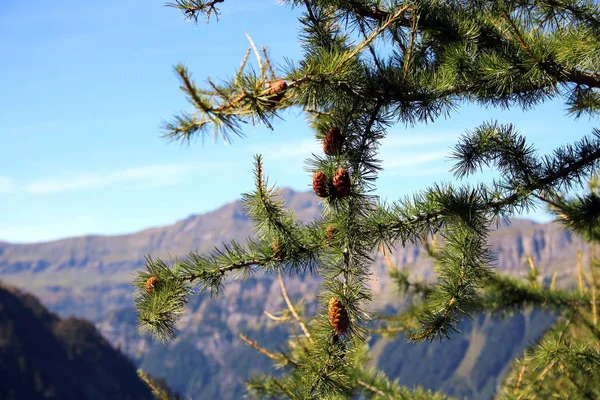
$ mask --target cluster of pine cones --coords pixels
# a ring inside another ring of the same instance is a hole
[[[344,168],[338,168],[332,178],[328,177],[326,173],[322,171],[317,171],[313,176],[313,180],[312,184],[314,192],[320,197],[325,198],[330,197],[343,198],[349,195],[351,186],[349,172]],[[328,130],[323,142],[323,149],[325,154],[333,156],[338,155],[341,151],[343,142],[343,138],[338,127],[333,127]]]
[[[330,197],[343,198],[349,195],[351,186],[350,177],[346,168],[338,168],[335,172],[334,176],[330,179],[325,172],[321,171],[314,172],[312,185],[314,192],[320,197],[325,198]],[[332,297],[328,304],[328,320],[334,331],[334,340],[338,340],[339,336],[345,334],[348,330],[350,323],[349,316],[345,307],[341,300],[336,297]],[[323,141],[323,150],[326,155],[332,156],[336,156],[341,153],[343,144],[343,137],[338,127],[332,127],[327,132]],[[337,232],[336,228],[332,226],[326,227],[326,239],[329,245],[331,245]]]
[[[351,186],[349,172],[344,168],[338,168],[331,180],[324,171],[317,171],[313,177],[313,188],[315,193],[320,197],[326,198],[331,196],[337,198],[343,198],[349,195]],[[345,334],[348,330],[350,321],[346,308],[340,299],[336,297],[332,297],[328,304],[328,320],[333,329],[335,334],[334,339],[338,340],[339,335]],[[330,156],[336,156],[341,152],[343,143],[343,137],[338,127],[332,127],[328,131],[323,141],[323,149],[324,153]],[[280,96],[284,93],[287,86],[284,81],[276,81],[269,89],[269,95],[274,96],[273,101],[280,101]],[[282,261],[286,258],[286,250],[275,237],[272,243],[273,254],[276,259]],[[150,276],[146,282],[145,287],[147,292],[151,293],[159,283],[159,279],[154,276]],[[326,230],[326,238],[329,245],[331,245],[337,232],[336,228],[332,226],[328,226]]]

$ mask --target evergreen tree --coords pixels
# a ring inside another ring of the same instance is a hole
[[[521,360],[516,379],[510,378],[502,396],[520,398],[563,390],[583,398],[598,397],[599,339],[597,320],[597,271],[593,273],[595,287],[570,291],[541,285],[534,267],[528,283],[497,274],[490,266],[493,256],[485,241],[492,226],[536,205],[538,201],[549,203],[569,228],[597,241],[600,218],[600,198],[595,191],[571,201],[564,198],[592,176],[600,163],[600,130],[541,158],[514,126],[487,121],[464,135],[454,149],[456,183],[432,185],[429,189],[386,205],[371,195],[380,167],[377,148],[389,125],[400,122],[410,125],[448,115],[463,102],[531,110],[544,101],[562,98],[574,118],[587,114],[595,119],[600,109],[600,10],[596,2],[563,0],[510,1],[456,0],[284,0],[285,5],[302,8],[300,39],[304,50],[303,58],[274,71],[266,49],[258,49],[253,41],[233,79],[218,84],[208,79],[207,88],[198,87],[183,64],[175,68],[194,112],[183,112],[164,126],[167,139],[188,141],[211,132],[227,141],[243,134],[242,123],[270,125],[282,110],[299,106],[310,118],[316,138],[323,143],[323,154],[307,160],[314,191],[324,205],[321,218],[304,226],[275,197],[275,189],[268,184],[260,155],[255,159],[255,190],[242,196],[246,210],[256,224],[256,235],[243,244],[234,241],[203,255],[193,252],[171,264],[148,257],[145,271],[137,276],[139,319],[143,326],[160,339],[174,338],[176,317],[182,313],[192,287],[217,295],[230,276],[244,277],[256,272],[298,274],[306,271],[323,277],[319,313],[306,322],[284,293],[293,322],[303,329],[285,352],[274,353],[247,337],[242,339],[275,361],[283,370],[282,376],[254,378],[248,385],[250,392],[261,398],[321,399],[350,397],[359,393],[368,398],[443,398],[438,394],[405,389],[364,365],[368,353],[365,342],[369,320],[365,307],[372,295],[367,283],[375,251],[412,242],[426,246],[435,260],[436,282],[430,285],[413,281],[399,271],[392,274],[400,286],[413,293],[414,304],[383,329],[405,331],[409,340],[422,341],[451,337],[461,319],[481,310],[504,312],[534,305],[550,308],[560,316],[558,324]],[[223,0],[180,0],[169,5],[180,9],[190,19],[214,18]],[[485,166],[495,169],[499,176],[492,184],[469,185],[468,178]],[[546,386],[549,377],[561,373],[567,377]],[[246,62],[253,51],[258,63],[256,70]]]

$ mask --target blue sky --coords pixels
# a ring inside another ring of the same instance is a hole
[[[271,0],[231,0],[224,2],[220,22],[194,24],[183,20],[177,10],[165,7],[159,0],[53,0],[4,0],[0,2],[0,116],[0,240],[12,242],[36,242],[86,234],[120,234],[172,223],[189,215],[207,212],[239,197],[240,193],[252,189],[252,162],[254,153],[262,153],[271,182],[298,190],[309,190],[311,177],[304,171],[304,159],[320,150],[303,116],[297,111],[282,114],[286,121],[276,121],[274,132],[262,126],[246,128],[246,137],[226,146],[222,141],[199,140],[186,147],[160,138],[160,124],[180,110],[189,109],[171,67],[183,60],[200,83],[208,76],[225,78],[233,75],[247,47],[246,31],[258,45],[268,45],[273,61],[283,63],[283,56],[299,60],[300,48],[297,38],[297,13]],[[526,114],[518,110],[502,111],[465,105],[447,119],[411,127],[395,125],[381,146],[384,171],[380,176],[378,194],[391,201],[438,181],[451,179],[448,152],[460,135],[484,121],[512,122],[544,153],[589,133],[594,121],[569,119],[561,102],[549,102]],[[541,210],[529,216],[541,220],[549,219]]]

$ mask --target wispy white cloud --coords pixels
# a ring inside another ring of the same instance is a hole
[[[284,147],[281,143],[280,145],[270,144],[250,147],[250,152],[257,154],[261,154],[264,158],[274,160],[285,160],[310,157],[313,152],[317,153],[320,150],[318,145],[315,140],[310,140],[306,139],[288,143],[286,143]]]
[[[406,161],[410,164],[422,162],[423,157],[428,162],[432,154],[437,154],[435,158],[439,158],[439,154],[448,154],[451,146],[457,141],[462,132],[449,131],[445,132],[435,133],[423,132],[419,134],[411,134],[391,132],[381,143],[382,158],[393,159],[399,157],[407,158],[404,154],[397,155],[398,150],[416,147],[422,147],[429,148],[429,157],[420,153],[414,161]],[[320,154],[321,150],[319,143],[313,138],[286,142],[284,147],[281,143],[273,144],[255,145],[249,147],[249,152],[261,154],[265,159],[278,160],[286,160],[310,157],[312,153]],[[412,153],[407,157],[414,157]],[[396,165],[394,161],[391,165]]]
[[[42,241],[55,240],[62,238],[78,236],[85,234],[92,234],[103,221],[100,218],[88,215],[79,215],[69,218],[54,222],[21,222],[17,224],[5,223],[0,224],[0,241],[6,240],[13,243],[33,243]],[[60,232],[58,238],[56,232]]]
[[[15,184],[13,180],[9,178],[0,176],[0,193],[7,193],[11,192],[15,190]]]
[[[399,169],[398,168],[385,170],[381,173],[382,177],[413,177],[411,178],[439,175],[445,175],[449,174],[451,167],[431,167],[429,168],[421,168]]]
[[[262,11],[268,9],[273,9],[282,6],[273,1],[256,1],[251,2],[246,2],[242,4],[235,4],[235,8],[224,8],[221,14],[224,16],[233,15],[243,13],[249,13]]]
[[[19,184],[8,178],[0,178],[0,192],[15,191],[39,195],[81,190],[96,190],[115,185],[125,185],[129,188],[135,189],[164,186],[176,183],[191,174],[203,171],[211,171],[233,163],[198,163],[196,164],[170,164],[133,167],[115,171],[80,173],[65,175],[60,177],[42,178]]]
[[[403,132],[401,133],[390,132],[386,138],[382,140],[382,147],[415,147],[437,145],[445,144],[450,145],[455,144],[463,132],[453,131],[448,132],[441,132],[435,133],[425,132],[417,133],[417,132],[408,134]]]

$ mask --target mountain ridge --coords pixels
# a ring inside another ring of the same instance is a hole
[[[97,238],[120,238],[138,234],[161,230],[181,224],[195,221],[197,218],[216,213],[220,213],[226,210],[233,208],[237,210],[240,200],[233,200],[211,210],[201,213],[195,213],[177,220],[173,223],[163,225],[151,226],[128,232],[109,234],[100,234],[92,233],[73,236],[69,236],[60,238],[35,242],[13,242],[4,240],[0,240],[0,245],[21,246],[35,245],[52,244],[76,239]],[[292,198],[297,193],[303,193],[290,188],[280,188],[279,197],[285,201]],[[248,220],[248,217],[242,213],[235,216]]]
[[[139,333],[133,303],[134,292],[132,284],[136,271],[144,267],[144,256],[161,257],[168,261],[175,256],[184,256],[191,251],[202,253],[231,240],[242,241],[253,233],[252,221],[243,214],[242,204],[238,199],[206,214],[192,215],[167,226],[147,229],[132,234],[113,236],[88,236],[38,244],[5,245],[0,252],[0,279],[27,289],[37,296],[52,310],[63,316],[74,315],[91,319],[113,345],[119,346],[145,370],[156,376],[165,376],[170,387],[188,397],[199,398],[213,397],[236,398],[241,394],[242,378],[254,371],[270,371],[269,363],[237,340],[237,334],[243,332],[258,340],[264,339],[278,347],[284,343],[289,332],[266,317],[264,311],[274,313],[285,307],[277,281],[272,275],[256,274],[243,283],[229,278],[222,296],[214,299],[205,294],[192,296],[186,312],[178,323],[179,337],[169,345],[162,345]],[[588,251],[582,240],[561,229],[558,224],[516,219],[509,225],[504,224],[490,233],[489,242],[497,254],[495,267],[514,276],[525,276],[528,270],[524,257],[530,254],[546,278],[557,272],[560,280],[573,275],[577,250]],[[399,376],[402,382],[450,390],[460,380],[464,392],[455,392],[473,398],[488,398],[507,359],[521,351],[526,341],[540,332],[550,320],[536,317],[534,330],[521,329],[513,341],[520,346],[509,346],[511,350],[499,367],[490,368],[488,375],[477,374],[481,363],[480,356],[494,357],[494,346],[476,351],[465,352],[471,343],[469,332],[474,329],[484,329],[486,337],[492,339],[495,331],[502,331],[504,324],[497,321],[484,326],[465,324],[466,336],[457,338],[446,351],[458,359],[447,368],[461,369],[455,374],[451,373],[443,380],[422,381],[424,375],[410,375],[410,369],[395,368],[386,357],[390,354],[398,354],[395,349],[403,348],[414,362],[427,362],[420,348],[402,347],[400,338],[388,345],[375,362],[387,367],[391,373],[409,374]],[[375,253],[370,284],[377,296],[370,308],[377,310],[402,304],[388,275],[387,267],[380,253]],[[392,260],[398,267],[409,269],[413,278],[434,279],[430,261],[422,248],[409,243],[403,248],[399,245],[391,255]],[[315,275],[286,277],[286,286],[292,301],[304,300],[306,315],[316,312],[315,296],[320,281]],[[283,189],[280,196],[300,220],[306,223],[319,216],[321,209],[313,193]],[[193,381],[181,381],[179,368],[195,371]],[[522,319],[514,323],[520,326],[531,326]],[[250,357],[244,365],[239,357]],[[212,384],[217,375],[224,379]],[[467,362],[463,357],[476,357]]]

